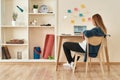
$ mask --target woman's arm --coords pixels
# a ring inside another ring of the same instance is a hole
[[[86,30],[82,33],[87,37],[89,37],[87,38],[94,36],[104,36],[105,35],[101,29],[99,28],[94,28],[90,30]]]

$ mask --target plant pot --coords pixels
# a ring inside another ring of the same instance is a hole
[[[15,26],[16,25],[16,21],[12,21],[12,26]]]
[[[33,13],[38,13],[38,9],[33,9]]]

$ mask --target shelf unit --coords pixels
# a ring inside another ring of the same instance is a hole
[[[57,61],[54,59],[54,60],[45,59],[42,57],[44,48],[45,40],[47,34],[51,34],[56,35],[57,23],[57,10],[56,12],[57,1],[55,0],[1,0],[1,8],[2,6],[0,13],[1,11],[0,32],[0,38],[1,38],[0,42],[0,46],[2,49],[2,46],[7,46],[9,50],[11,57],[11,59],[2,59],[2,50],[1,48],[0,51],[0,62],[10,62],[8,61],[17,62],[53,62]],[[41,5],[48,5],[48,13],[39,13],[41,12],[35,13],[33,13],[32,9],[34,4],[38,5],[38,9],[39,9]],[[34,56],[33,53],[34,47],[36,47],[38,46],[40,47],[42,52],[40,55],[40,59],[34,59],[33,56]],[[14,39],[22,39],[24,40],[24,44],[7,44],[6,42],[11,40]],[[13,12],[19,13],[18,14],[18,15],[15,27],[14,25],[13,27],[11,23],[12,19],[12,16]],[[56,54],[56,36],[55,36],[53,49],[52,50],[52,55],[55,59]],[[22,52],[22,59],[17,59],[17,52]],[[25,11],[21,12],[16,6],[18,6]],[[31,23],[35,20],[37,22],[34,24]],[[45,24],[50,24],[50,26],[45,26]],[[49,12],[53,12],[51,13],[49,13]]]

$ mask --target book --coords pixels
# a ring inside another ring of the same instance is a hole
[[[6,56],[4,47],[2,45],[2,59],[6,59]]]
[[[9,59],[11,58],[11,56],[7,46],[4,46],[6,55],[6,58]]]
[[[10,59],[11,57],[10,53],[7,46],[2,46],[2,59]]]

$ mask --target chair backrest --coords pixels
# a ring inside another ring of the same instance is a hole
[[[89,38],[85,38],[87,42],[87,55],[89,55],[89,43],[90,45],[97,46],[97,45],[100,45],[100,48],[99,48],[98,53],[100,52],[103,46],[104,43],[104,39],[106,39],[104,37],[96,37],[96,36],[94,36]],[[101,44],[101,45],[100,45]]]
[[[93,36],[95,37],[86,38],[88,44],[90,44],[94,46],[98,45],[102,43],[104,39],[104,37],[99,37]]]

